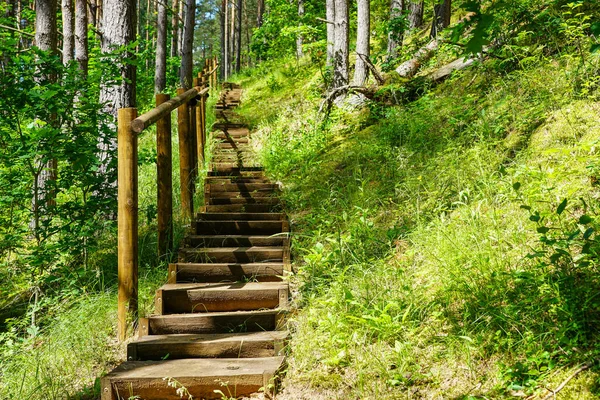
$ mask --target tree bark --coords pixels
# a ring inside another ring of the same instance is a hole
[[[164,91],[166,86],[166,69],[167,47],[167,7],[166,0],[162,0],[158,2],[157,29],[157,38],[155,60],[155,93],[160,93]]]
[[[173,57],[177,56],[178,42],[178,30],[179,22],[178,18],[179,6],[180,0],[173,0],[173,11],[171,27],[172,36],[171,39],[171,43],[170,56]]]
[[[370,57],[370,0],[358,0],[357,21],[357,28],[356,51],[357,53],[367,57]],[[355,71],[353,80],[355,86],[363,86],[368,76],[368,67],[364,58],[359,56],[356,59]]]
[[[423,25],[424,0],[407,0],[406,7],[409,11],[408,16],[408,29],[412,30],[419,27]]]
[[[297,59],[301,59],[303,56],[303,48],[302,50],[303,42],[303,36],[301,32],[297,34],[296,45],[296,53]],[[304,14],[305,10],[304,9],[304,0],[298,0],[298,9],[299,27],[302,27],[303,24],[302,21]]]
[[[259,28],[261,27],[263,23],[263,19],[264,9],[265,7],[264,0],[257,0],[257,28]]]
[[[334,54],[333,67],[334,65],[333,88],[339,88],[348,85],[349,79],[348,65],[349,63],[349,17],[348,0],[335,0],[335,29]]]
[[[241,68],[241,58],[242,36],[242,21],[243,1],[239,0],[237,2],[237,35],[236,58],[236,73],[239,73]]]
[[[180,0],[179,11],[179,16],[178,33],[179,41],[178,45],[177,54],[180,56],[182,56],[183,49],[184,35],[185,11],[186,5],[187,0]]]
[[[403,32],[395,32],[391,30],[388,33],[387,60],[389,61],[395,59],[398,55],[398,48],[402,45],[403,37]],[[391,0],[390,13],[390,21],[391,21],[402,16],[402,12],[404,11],[404,0]]]
[[[80,70],[85,78],[87,77],[88,71],[88,62],[89,58],[87,29],[88,25],[87,0],[75,0],[75,18],[76,16],[75,25],[75,57]]]
[[[122,46],[130,46],[136,39],[136,0],[105,0],[102,24],[101,49],[102,53],[107,54]],[[123,61],[118,63],[121,79],[115,83],[102,83],[100,90],[100,102],[104,104],[103,111],[112,115],[116,122],[118,109],[136,106],[136,68],[134,64],[135,55],[134,51],[127,51],[118,58]],[[99,143],[101,165],[100,172],[106,174],[110,162],[109,153],[116,150],[116,138],[112,135],[108,143]],[[115,125],[112,130],[116,131]]]
[[[451,0],[445,0],[441,3],[434,5],[434,19],[431,30],[430,34],[431,38],[436,38],[437,36],[442,30],[450,25],[451,13]]]
[[[333,66],[334,49],[335,35],[335,0],[326,0],[326,14],[327,26],[327,45],[326,66]]]
[[[195,21],[195,0],[186,0],[185,5],[185,23],[182,44],[183,43],[180,76],[180,81],[181,87],[188,89],[192,87],[193,63],[193,45]]]
[[[73,0],[62,0],[61,5],[62,14],[63,30],[63,43],[62,58],[65,65],[72,61],[74,56],[74,17]]]
[[[221,8],[220,13],[220,50],[221,54],[220,61],[220,78],[222,81],[226,80],[226,66],[227,51],[226,30],[227,22],[226,24],[227,4],[227,0],[222,0]]]
[[[234,58],[235,52],[235,25],[236,13],[234,0],[230,0],[231,8],[230,22],[229,33],[230,33],[229,38],[230,43],[229,44],[229,54],[228,59],[229,63],[228,68],[228,74],[230,75],[234,72],[233,65]]]

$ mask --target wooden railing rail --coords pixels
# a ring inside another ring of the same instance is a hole
[[[118,316],[118,336],[121,341],[125,340],[130,329],[137,323],[138,295],[138,134],[156,122],[157,128],[157,209],[158,253],[160,258],[166,259],[173,250],[173,225],[171,119],[171,113],[177,109],[178,123],[182,217],[186,221],[191,221],[194,213],[193,197],[195,190],[195,179],[199,169],[204,166],[204,160],[206,137],[206,102],[211,86],[216,86],[218,64],[215,58],[207,60],[205,69],[194,80],[194,87],[187,90],[181,88],[177,90],[177,96],[172,98],[166,94],[156,94],[156,107],[138,117],[136,108],[124,108],[118,110]]]

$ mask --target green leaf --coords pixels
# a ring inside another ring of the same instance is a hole
[[[534,222],[538,222],[540,220],[540,216],[536,214],[532,215],[531,215],[529,219]]]
[[[584,233],[583,238],[587,240],[588,239],[590,238],[595,231],[594,228],[588,228]]]
[[[537,232],[543,234],[547,233],[550,229],[551,228],[545,227],[538,227],[537,230]]]
[[[519,182],[515,182],[513,185],[513,189],[516,191],[518,191],[520,189],[521,185],[521,183]]]
[[[565,198],[559,205],[556,212],[560,216],[565,209],[567,205],[567,199]]]
[[[593,53],[600,51],[600,44],[592,44],[590,48],[590,52]]]
[[[527,211],[531,210],[531,207],[527,205],[521,205],[520,208],[525,210],[529,210]]]
[[[593,23],[590,27],[590,32],[595,36],[600,36],[600,21]]]
[[[582,215],[579,219],[579,223],[582,224],[588,224],[594,220],[589,216],[587,215]]]

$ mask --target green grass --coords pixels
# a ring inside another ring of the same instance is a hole
[[[595,362],[600,351],[597,332],[600,327],[600,279],[597,249],[587,255],[581,250],[587,239],[594,250],[599,248],[595,234],[583,240],[584,230],[597,227],[596,221],[578,224],[581,214],[597,216],[597,148],[600,137],[597,92],[584,90],[574,71],[585,77],[599,71],[597,58],[582,71],[575,60],[566,56],[550,61],[542,59],[507,74],[494,60],[462,73],[403,106],[370,105],[363,111],[335,110],[325,123],[317,114],[322,86],[321,72],[308,65],[297,66],[293,61],[268,64],[237,78],[246,88],[242,112],[255,128],[261,159],[272,178],[283,183],[285,206],[292,219],[297,313],[291,319],[290,365],[287,388],[310,388],[344,398],[404,398],[408,397],[477,398],[502,398],[521,393],[545,395],[582,363]],[[572,381],[560,394],[566,398],[588,399],[600,395],[599,371],[595,365]],[[557,207],[567,197],[565,212],[557,213]],[[552,258],[559,249],[567,254]],[[544,235],[535,230],[548,227]]]

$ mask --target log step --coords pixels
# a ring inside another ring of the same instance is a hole
[[[235,182],[237,183],[210,184],[210,192],[246,192],[265,191],[269,191],[273,192],[278,190],[278,185],[274,184],[262,183],[253,183]]]
[[[237,247],[242,246],[246,247],[259,246],[283,246],[284,242],[287,238],[288,234],[282,234],[280,235],[265,236],[263,235],[191,235],[186,236],[185,241],[187,247]]]
[[[256,204],[271,205],[275,205],[279,203],[279,198],[275,197],[233,197],[235,198],[227,197],[212,197],[208,199],[210,205],[217,205],[240,204]]]
[[[162,360],[169,360],[187,358],[245,358],[272,357],[281,355],[287,339],[289,335],[289,331],[272,331],[268,332],[236,333],[214,334],[188,334],[154,335],[144,336],[127,345],[127,359],[131,361]]]
[[[190,359],[155,361],[130,361],[123,364],[101,379],[102,393],[101,400],[112,400],[137,398],[147,400],[181,400],[181,396],[176,392],[176,388],[169,386],[166,377],[172,378],[179,384],[187,389],[194,399],[219,399],[223,397],[214,390],[219,390],[234,398],[246,396],[259,391],[261,387],[267,388],[275,380],[276,376],[284,364],[284,357],[219,359]]]
[[[274,211],[279,207],[275,204],[225,204],[223,205],[208,205],[204,207],[207,212],[267,212]]]
[[[269,281],[280,281],[284,273],[284,264],[280,262],[276,263],[175,263],[169,265],[168,283],[191,282],[233,282],[246,280]]]
[[[212,262],[221,263],[243,263],[266,262],[276,262],[283,261],[284,253],[283,247],[226,247],[204,248],[184,248],[179,250],[179,262],[208,263]]]
[[[254,213],[248,212],[238,213],[234,212],[228,213],[219,213],[206,212],[202,213],[197,213],[197,220],[211,221],[222,220],[244,220],[242,221],[252,220],[256,221],[263,220],[270,220],[277,221],[285,219],[285,214],[281,213]]]
[[[287,231],[288,229],[284,230],[284,222],[287,224],[286,221],[233,221],[194,221],[192,224],[192,231],[199,235],[210,234],[214,234],[221,235],[225,234],[250,235],[271,235]]]
[[[288,285],[281,282],[237,282],[235,283],[189,283],[167,284],[158,289],[156,295],[155,308],[158,315],[217,312],[242,311],[249,311],[263,309],[286,309],[288,301]]]
[[[273,310],[247,311],[218,312],[178,314],[160,315],[154,315],[146,319],[140,319],[140,336],[153,335],[183,333],[193,333],[197,334],[206,333],[222,333],[267,331],[276,330],[280,327],[284,310],[275,309]]]

